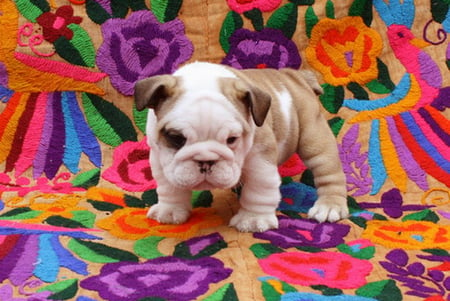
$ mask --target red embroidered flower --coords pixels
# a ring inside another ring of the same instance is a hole
[[[280,4],[282,0],[227,0],[229,7],[234,11],[238,13],[243,13],[247,11],[249,11],[256,8],[264,12],[267,12],[272,11],[277,8]]]
[[[82,17],[73,16],[73,8],[68,5],[59,7],[55,13],[50,12],[46,12],[41,15],[36,19],[38,23],[43,27],[43,33],[44,39],[52,43],[54,43],[58,38],[63,37],[67,38],[70,41],[73,37],[73,31],[67,26],[70,24],[80,24],[82,20]]]

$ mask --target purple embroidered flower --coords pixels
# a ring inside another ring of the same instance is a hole
[[[112,84],[117,90],[126,95],[132,95],[134,91],[134,85],[136,81],[153,75],[172,73],[182,63],[189,59],[193,52],[193,45],[185,36],[183,23],[179,20],[174,20],[163,24],[159,23],[151,11],[138,11],[133,13],[126,19],[113,18],[102,24],[103,42],[98,51],[97,58],[97,64],[102,71],[109,74]]]
[[[277,69],[287,67],[298,69],[301,64],[301,60],[298,49],[294,42],[285,37],[280,30],[269,28],[264,28],[263,30],[254,32],[246,29],[240,29],[234,32],[229,40],[230,44],[230,49],[227,55],[221,63],[240,69],[257,68],[272,68]]]
[[[270,230],[260,233],[255,233],[253,237],[261,239],[268,240],[274,245],[285,248],[305,246],[321,248],[328,248],[335,247],[340,244],[344,243],[344,238],[348,233],[350,229],[348,225],[332,223],[318,223],[314,221],[302,219],[294,219],[283,216],[279,216],[279,229]]]
[[[32,293],[25,292],[23,291],[23,287],[30,284],[31,283],[26,283],[20,287],[19,290],[19,294],[24,297],[18,297],[14,295],[14,287],[8,284],[1,285],[0,288],[0,300],[17,301],[39,301],[52,300],[48,298],[53,293],[48,291],[47,291]],[[42,282],[38,281],[40,285]]]
[[[217,259],[210,257],[206,257],[198,259],[184,259],[171,256],[166,257],[161,257],[141,263],[120,262],[107,264],[103,266],[99,275],[88,278],[84,280],[80,283],[81,287],[91,290],[97,291],[102,298],[110,301],[119,300],[138,300],[146,298],[161,298],[169,300],[194,300],[199,296],[207,292],[210,284],[219,282],[227,278],[231,274],[231,270],[224,267],[223,263]]]
[[[386,254],[386,261],[381,261],[380,264],[388,273],[389,277],[401,283],[403,287],[407,287],[406,295],[422,298],[426,298],[434,296],[441,296],[449,300],[450,296],[450,277],[445,274],[437,268],[427,268],[424,264],[424,259],[439,261],[441,259],[446,260],[446,257],[436,256],[417,256],[423,260],[419,262],[414,262],[403,249],[395,249]],[[440,252],[437,248],[435,251]]]

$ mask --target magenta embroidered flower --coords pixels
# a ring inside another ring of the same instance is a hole
[[[149,162],[149,156],[150,150],[144,138],[141,142],[126,141],[115,149],[113,155],[113,165],[102,174],[103,178],[115,184],[119,187],[128,191],[136,192],[139,191],[144,191],[156,188],[156,181],[153,179],[151,169]]]
[[[318,285],[325,285],[331,288],[348,289],[359,288],[367,283],[366,278],[372,270],[373,266],[369,261],[354,258],[346,254],[333,252],[320,252],[316,253],[298,252],[286,252],[282,253],[276,253],[258,261],[264,272],[281,280],[293,284],[297,284],[305,286]]]
[[[96,59],[98,67],[110,76],[111,83],[117,90],[126,95],[132,95],[134,91],[134,85],[136,81],[154,75],[173,73],[179,65],[189,59],[193,52],[193,45],[184,33],[184,24],[179,20],[175,20],[161,24],[151,11],[135,11],[126,19],[113,18],[105,22],[102,26],[103,42],[98,50]]]
[[[46,12],[36,18],[37,23],[43,27],[43,38],[49,42],[54,43],[57,39],[61,37],[65,37],[66,39],[71,40],[74,34],[72,30],[68,28],[68,24],[80,24],[82,20],[82,17],[73,16],[74,12],[72,6],[66,5],[58,8],[55,13],[50,12]]]
[[[280,30],[269,28],[264,28],[263,30],[254,32],[246,29],[240,29],[235,31],[229,40],[230,44],[230,49],[222,63],[239,69],[258,68],[272,68],[276,69],[288,67],[298,69],[301,64],[301,60],[298,49],[294,42],[285,37]]]
[[[321,248],[330,248],[338,245],[344,243],[344,238],[348,233],[350,229],[348,225],[333,223],[319,223],[310,220],[289,218],[284,216],[279,216],[279,228],[259,233],[254,233],[254,237],[260,239],[269,240],[273,245],[285,248],[304,246],[307,246]]]
[[[267,12],[275,10],[280,4],[282,0],[227,0],[227,2],[230,8],[234,11],[238,13],[243,13],[247,11],[249,11],[256,8],[264,12]]]
[[[219,282],[229,277],[231,270],[224,267],[223,263],[217,259],[210,257],[205,257],[197,259],[187,259],[168,256],[153,259],[142,263],[126,262],[111,263],[103,266],[99,275],[88,278],[80,282],[81,287],[98,292],[101,298],[112,301],[118,300],[139,300],[155,298],[160,298],[166,300],[195,300],[199,296],[207,292],[210,284]]]

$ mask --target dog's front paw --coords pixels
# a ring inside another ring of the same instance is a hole
[[[347,202],[346,198],[340,197],[320,197],[315,203],[313,207],[309,210],[308,215],[309,217],[314,219],[320,222],[324,222],[326,221],[331,222],[335,222],[342,219],[347,218],[349,214],[349,211],[347,206]]]
[[[180,206],[171,205],[163,204],[159,203],[152,206],[147,213],[147,217],[155,220],[160,223],[167,224],[181,224],[185,222],[189,218],[190,214],[190,210],[187,209]]]
[[[266,214],[256,213],[250,212],[241,208],[237,214],[230,220],[230,225],[236,228],[242,232],[262,232],[271,229],[278,228],[278,220],[275,213]]]

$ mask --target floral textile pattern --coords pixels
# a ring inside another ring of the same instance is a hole
[[[253,9],[258,9],[264,12],[268,12],[273,10],[277,8],[280,4],[282,0],[227,0],[227,2],[230,8],[238,13],[244,13]]]
[[[179,225],[161,224],[154,220],[148,218],[147,215],[148,208],[144,209],[140,208],[125,207],[125,208],[116,210],[108,217],[97,222],[97,226],[108,231],[115,236],[124,239],[131,239],[135,240],[150,236],[175,237],[184,238],[194,236],[200,229],[214,227],[218,226],[222,224],[221,218],[215,214],[213,209],[209,208],[195,208],[192,212],[189,220],[184,223]]]
[[[39,16],[36,20],[43,28],[43,33],[44,39],[52,43],[54,43],[57,39],[61,37],[65,37],[66,39],[71,40],[74,34],[72,30],[68,28],[68,24],[80,24],[83,18],[72,15],[74,14],[73,7],[69,5],[65,5],[58,8],[55,13],[50,12],[46,12]]]
[[[247,29],[237,29],[229,39],[230,45],[230,49],[226,56],[222,61],[223,64],[231,66],[238,69],[261,68],[274,68],[276,69],[288,67],[298,69],[301,64],[301,59],[296,44],[291,40],[285,37],[280,30],[269,28],[265,28],[260,31],[251,31]]]
[[[296,219],[280,216],[279,219],[279,228],[259,233],[253,234],[256,238],[269,240],[273,245],[285,248],[305,246],[321,248],[329,248],[334,247],[344,242],[343,238],[348,234],[350,227],[343,224],[319,223],[310,220]]]
[[[450,248],[450,226],[444,225],[439,225],[429,221],[413,221],[415,220],[401,222],[389,221],[378,221],[374,220],[367,222],[367,227],[363,234],[363,237],[369,239],[373,242],[392,248],[402,248],[408,250],[417,250],[424,249],[429,247],[446,249]]]
[[[178,19],[161,24],[151,11],[138,11],[133,13],[125,19],[114,18],[107,21],[102,25],[103,42],[97,52],[97,63],[100,69],[110,76],[111,83],[117,90],[125,95],[132,95],[134,91],[134,85],[136,81],[153,75],[170,74],[182,63],[188,60],[193,52],[192,44],[185,35],[183,23]]]
[[[323,75],[325,81],[333,85],[345,85],[353,82],[364,84],[376,78],[378,74],[378,70],[376,60],[382,49],[382,40],[378,32],[366,26],[361,17],[345,17],[341,19],[330,19],[326,18],[319,21],[313,28],[310,41],[306,51],[306,57],[309,63]]]
[[[113,164],[102,174],[103,178],[115,184],[119,187],[128,191],[136,192],[137,191],[144,191],[156,188],[156,181],[153,179],[149,162],[150,149],[147,144],[145,138],[140,142],[127,141],[121,144],[121,145],[114,149],[113,158]]]
[[[97,291],[102,298],[113,301],[122,301],[125,297],[131,300],[139,300],[152,297],[157,298],[175,300],[193,300],[207,291],[210,284],[219,282],[225,279],[231,274],[231,270],[224,267],[222,262],[212,257],[207,257],[196,259],[185,259],[168,256],[150,260],[142,263],[135,263],[123,262],[107,264],[102,267],[99,275],[90,277],[80,282],[81,287]],[[147,275],[153,275],[153,277],[144,277]]]
[[[276,253],[259,260],[260,265],[264,272],[292,284],[298,284],[306,286],[315,285],[325,285],[332,288],[348,289],[353,288],[358,288],[366,283],[366,276],[369,275],[373,268],[372,264],[368,261],[357,259],[345,254],[330,252],[307,253],[305,252],[284,252],[282,253]]]

